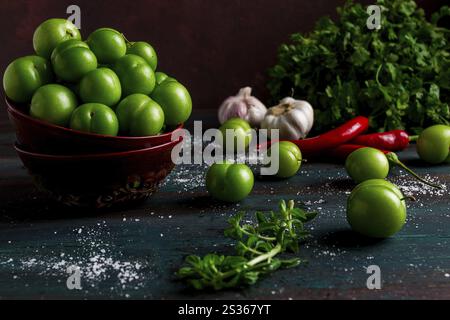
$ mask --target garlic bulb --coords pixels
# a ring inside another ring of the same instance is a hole
[[[261,101],[251,95],[252,88],[248,87],[240,89],[237,95],[227,98],[222,104],[219,109],[218,114],[219,122],[222,124],[229,119],[238,117],[243,119],[247,121],[253,127],[258,127],[263,119],[268,109],[263,105]]]
[[[287,140],[297,140],[306,137],[313,125],[314,119],[314,112],[312,107],[308,102],[287,97],[280,101],[279,105],[269,108],[264,119],[261,124],[261,128],[269,130],[268,134],[270,138],[270,129],[279,129],[279,138]]]

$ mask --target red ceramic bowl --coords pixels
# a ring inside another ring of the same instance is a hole
[[[20,145],[31,151],[42,153],[61,154],[86,154],[100,152],[115,152],[135,150],[148,148],[170,142],[172,133],[177,130],[181,130],[182,125],[170,131],[160,135],[141,137],[109,136],[87,133],[55,125],[30,117],[26,110],[28,106],[14,104],[10,101],[6,99],[7,110],[10,120],[15,128],[17,139]]]
[[[159,184],[170,173],[174,166],[171,157],[171,150],[183,140],[181,139],[150,148],[123,152],[96,154],[74,155],[56,155],[31,152],[16,143],[15,148],[24,165],[32,176],[38,189],[47,192],[50,196],[58,201],[70,206],[97,208],[103,208],[145,199],[155,192]]]

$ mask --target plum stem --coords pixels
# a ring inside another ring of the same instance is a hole
[[[427,185],[438,189],[443,189],[443,187],[441,186],[430,182],[421,177],[412,170],[409,168],[399,160],[397,155],[393,152],[389,152],[386,156],[389,161],[390,162],[400,167],[406,171],[418,180]]]
[[[413,196],[409,196],[411,195],[407,196],[406,196],[400,199],[402,201],[409,200],[414,202],[418,200]]]
[[[418,140],[419,136],[420,135],[412,135],[414,136],[409,136],[409,142],[416,142]]]
[[[121,34],[126,43],[127,47],[132,47],[130,46],[134,43],[132,42],[130,42],[122,32]]]

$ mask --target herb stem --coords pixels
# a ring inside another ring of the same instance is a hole
[[[247,265],[251,267],[256,265],[261,262],[267,260],[269,261],[275,256],[279,253],[281,252],[281,245],[278,243],[272,250],[266,253],[255,258],[247,263]]]
[[[243,244],[242,244],[246,249],[247,250],[255,254],[260,255],[264,254],[263,252],[259,251],[248,246],[246,246]]]
[[[268,237],[258,234],[254,234],[247,231],[241,227],[241,231],[245,234],[251,236],[255,236],[262,240],[269,241],[275,241],[278,240],[274,237]]]

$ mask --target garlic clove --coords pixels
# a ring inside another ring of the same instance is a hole
[[[304,138],[309,132],[311,128],[310,125],[309,127],[311,117],[308,115],[306,110],[302,110],[294,109],[286,116],[292,119],[289,122],[293,124],[297,132],[301,132],[298,134],[299,138]],[[312,108],[311,111],[312,113]]]
[[[226,121],[231,118],[238,117],[243,119],[247,121],[251,126],[255,127],[259,127],[268,109],[258,99],[251,95],[252,90],[251,87],[245,87],[241,88],[236,96],[230,97],[225,100],[220,107],[218,111],[218,118],[220,123],[222,124]]]

